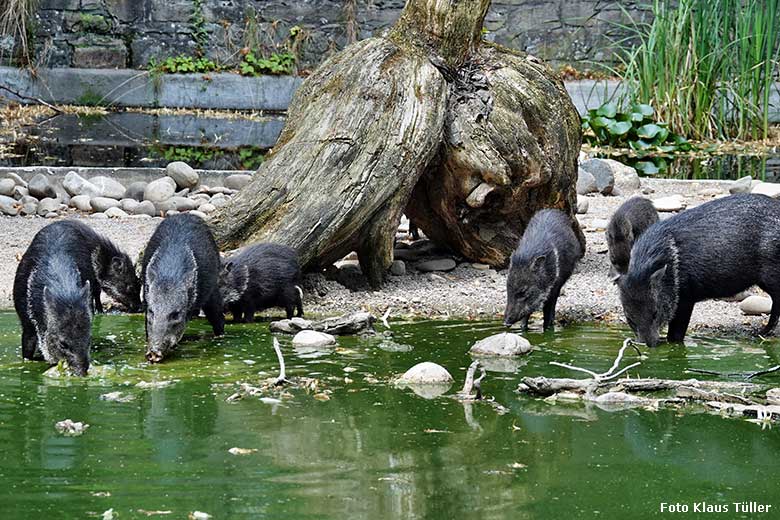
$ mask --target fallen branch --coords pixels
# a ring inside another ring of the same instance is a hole
[[[278,340],[275,338],[273,338],[273,346],[277,356],[280,366],[280,373],[274,382],[274,386],[279,386],[289,382],[286,378],[285,367],[285,363]]]
[[[588,392],[618,390],[626,392],[650,392],[676,390],[681,387],[690,387],[715,392],[728,392],[732,394],[748,394],[758,392],[763,387],[749,383],[718,381],[700,381],[695,379],[683,380],[651,379],[622,379],[606,384],[602,381],[591,379],[548,378],[541,376],[539,377],[524,377],[517,391],[531,393],[536,395],[547,396],[563,391]]]
[[[466,377],[463,388],[457,395],[459,399],[478,400],[482,399],[481,388],[481,381],[487,375],[485,370],[478,361],[473,361],[467,371]],[[481,368],[481,374],[479,378],[475,379],[473,378],[477,368]],[[477,391],[475,395],[472,395],[472,390],[476,387]]]
[[[617,357],[613,363],[612,367],[607,371],[602,373],[597,373],[588,369],[571,365],[555,362],[550,362],[550,365],[558,366],[572,370],[588,373],[596,381],[606,381],[615,378],[629,370],[641,364],[641,362],[636,362],[626,367],[615,373],[615,371],[618,367],[626,349],[631,345],[641,356],[641,354],[630,338],[627,338],[623,343],[623,345],[619,351]]]
[[[51,104],[39,98],[32,97],[25,95],[10,88],[4,85],[0,84],[0,89],[7,92],[20,99],[34,102],[43,105],[59,114],[63,113],[62,110]]]
[[[392,309],[391,307],[388,307],[385,312],[381,319],[382,322],[386,328],[390,329],[390,326],[388,320],[390,313]]]

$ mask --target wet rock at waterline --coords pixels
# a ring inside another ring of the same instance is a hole
[[[432,362],[421,362],[407,370],[403,375],[398,378],[397,382],[403,384],[448,384],[453,382],[454,380],[448,371],[442,366]]]
[[[292,341],[293,346],[298,347],[307,347],[312,348],[335,345],[336,341],[335,337],[329,334],[311,330],[302,330],[296,334]]]
[[[186,163],[181,161],[176,161],[168,164],[166,168],[166,173],[170,178],[174,180],[179,189],[190,188],[196,187],[199,183],[199,175],[193,168]]]
[[[351,335],[374,332],[373,323],[377,320],[371,313],[363,312],[359,312],[318,321],[312,321],[297,317],[273,322],[269,325],[271,332],[289,333],[294,333],[301,331],[309,330],[323,333],[327,336],[336,335]]]
[[[528,353],[533,349],[530,343],[526,338],[514,333],[500,333],[483,339],[474,344],[469,351],[470,354],[481,356],[520,356]]]
[[[740,310],[746,315],[762,315],[771,313],[772,302],[771,298],[757,295],[751,295],[743,300],[740,304]]]
[[[303,318],[297,317],[292,318],[270,322],[269,330],[273,333],[295,334],[302,330],[312,330],[312,322]]]

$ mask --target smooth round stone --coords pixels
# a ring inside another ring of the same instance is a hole
[[[217,194],[213,195],[209,203],[217,208],[221,207],[225,205],[229,202],[229,198],[225,194],[219,193]]]
[[[749,193],[751,190],[753,178],[749,175],[740,178],[732,182],[729,188],[729,192],[732,194],[741,193]]]
[[[168,217],[170,217],[176,215],[180,213],[178,210],[173,210],[173,209],[165,212],[165,216]]]
[[[91,218],[100,219],[108,219],[108,216],[104,213],[97,212],[99,213],[94,213],[90,215]]]
[[[673,195],[653,200],[653,204],[657,211],[662,212],[675,212],[683,210],[687,205],[685,199],[680,195]]]
[[[293,346],[302,347],[322,347],[336,344],[336,340],[335,337],[329,334],[311,330],[303,330],[294,335],[292,342]]]
[[[122,210],[129,214],[134,214],[136,209],[140,206],[140,202],[133,198],[123,198],[120,202],[120,206]]]
[[[13,196],[14,190],[16,183],[11,179],[6,178],[4,179],[0,179],[0,195],[9,196]]]
[[[126,190],[124,186],[114,179],[106,176],[96,176],[87,181],[98,189],[100,196],[118,200],[123,198]]]
[[[22,187],[27,188],[28,184],[25,180],[20,177],[17,173],[13,172],[6,172],[5,174],[7,178],[13,180],[16,185]]]
[[[448,258],[444,258],[440,259],[437,259],[421,262],[415,265],[415,268],[420,272],[449,271],[454,270],[457,265],[454,259]]]
[[[142,201],[135,207],[131,213],[135,215],[145,215],[151,217],[157,216],[158,214],[154,204],[150,201]]]
[[[17,185],[18,186],[15,186],[12,193],[12,197],[16,199],[21,199],[24,197],[29,196],[29,190],[25,187]],[[35,199],[36,201],[37,203],[37,199]]]
[[[766,195],[773,198],[780,198],[780,183],[764,182],[759,183],[752,189],[751,193],[756,194],[761,194]]]
[[[75,208],[80,211],[85,212],[89,212],[93,210],[90,203],[90,197],[87,195],[76,195],[71,198],[69,202],[70,206]]]
[[[99,212],[104,212],[110,208],[118,207],[120,204],[118,200],[112,198],[104,197],[95,197],[90,199],[90,205],[94,211]]]
[[[0,195],[0,213],[10,216],[14,216],[18,215],[19,211],[18,204],[16,200],[10,197]]]
[[[202,203],[198,208],[198,210],[204,213],[208,214],[213,212],[217,209],[213,204],[209,203]]]
[[[179,211],[190,211],[195,209],[199,206],[195,201],[186,197],[176,196],[169,199],[173,204],[175,209]]]
[[[162,202],[175,195],[176,187],[176,182],[170,177],[164,177],[149,183],[145,188],[143,199],[155,203]]]
[[[246,174],[234,174],[227,176],[224,180],[224,187],[235,190],[239,190],[246,186],[252,179],[252,175]]]
[[[592,174],[595,180],[597,189],[600,193],[607,195],[611,194],[615,184],[615,170],[619,167],[624,167],[620,162],[607,159],[589,159],[580,163],[580,168]]]
[[[39,199],[48,198],[56,198],[57,194],[55,189],[50,183],[46,175],[39,173],[30,180],[28,184],[28,188],[29,194]]]
[[[49,212],[45,214],[44,217],[50,219],[55,218],[59,215],[58,214],[57,212]]]
[[[191,214],[197,216],[205,220],[206,218],[207,220],[207,215],[204,213],[200,211],[196,210],[192,210],[188,212]]]
[[[441,384],[452,383],[454,380],[448,371],[442,366],[432,362],[422,362],[412,367],[403,374],[398,380],[399,383],[412,384]]]
[[[36,215],[38,208],[38,202],[27,202],[22,204],[19,210],[19,213],[26,216],[31,215]]]
[[[143,220],[152,219],[153,217],[147,214],[137,214],[133,215],[130,215],[129,218],[140,220]]]
[[[188,188],[193,188],[199,184],[199,175],[193,168],[186,163],[181,161],[174,161],[176,162],[169,163],[166,168],[166,174],[175,181],[176,185],[181,189]]]
[[[576,190],[579,195],[585,195],[598,192],[598,190],[595,177],[588,171],[580,167],[578,170],[578,176],[576,186]]]
[[[759,315],[768,314],[771,312],[772,302],[771,298],[757,295],[751,295],[740,303],[740,310],[746,315]]]
[[[52,212],[56,213],[60,208],[60,204],[59,200],[52,198],[43,198],[38,205],[37,211],[38,215],[44,216]]]
[[[394,260],[391,265],[390,270],[391,274],[395,276],[404,276],[406,273],[406,267],[405,263],[401,260]]]
[[[118,207],[113,207],[106,210],[105,213],[109,218],[123,218],[128,217],[128,214],[120,208]]]
[[[471,267],[476,270],[485,271],[489,270],[490,268],[491,267],[487,264],[481,263],[471,263]]]
[[[577,214],[585,214],[588,212],[589,208],[589,200],[586,198],[582,197],[578,197],[577,200],[577,208],[576,210]]]
[[[474,355],[501,356],[519,356],[529,353],[532,349],[530,342],[525,338],[517,334],[507,332],[490,336],[479,341],[472,346],[468,353]]]

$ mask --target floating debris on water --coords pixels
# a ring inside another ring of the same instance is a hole
[[[204,512],[196,511],[195,511],[190,513],[188,517],[189,519],[190,520],[207,520],[213,517],[209,514]]]
[[[228,450],[229,453],[233,455],[246,455],[254,453],[258,451],[257,449],[256,449],[233,447]]]
[[[174,380],[166,380],[162,381],[142,381],[134,385],[139,388],[146,389],[155,389],[164,388],[174,383]]]
[[[119,391],[102,394],[100,397],[101,400],[113,402],[126,403],[135,400],[135,396],[123,393]]]
[[[70,419],[65,419],[67,420],[60,421],[55,424],[56,430],[66,436],[79,436],[83,434],[90,425],[82,422],[75,422]]]

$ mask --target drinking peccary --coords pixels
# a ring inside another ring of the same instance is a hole
[[[86,375],[90,362],[91,328],[91,298],[90,281],[83,277],[74,257],[68,254],[66,236],[42,241],[38,233],[23,257],[16,273],[13,291],[14,304],[22,326],[22,352],[25,359],[42,359],[53,365],[62,360],[67,361],[71,372],[81,376]]]
[[[202,308],[216,336],[224,333],[223,303],[218,285],[220,258],[214,238],[204,221],[195,215],[179,214],[167,218],[159,225],[150,239],[143,255],[142,274],[144,299],[146,315],[147,359],[152,362],[158,362],[168,355],[181,339],[189,319],[197,316]]]
[[[224,300],[237,322],[253,322],[255,312],[272,307],[285,307],[288,320],[293,317],[293,310],[297,308],[297,316],[303,316],[302,299],[302,292],[300,288],[301,274],[296,251],[290,247],[269,243],[262,243],[246,247],[224,262],[220,277],[220,288]]]
[[[121,251],[113,242],[99,234],[86,225],[76,220],[63,220],[46,226],[37,233],[26,255],[30,254],[32,259],[36,260],[41,251],[50,251],[66,255],[74,260],[82,279],[90,281],[92,293],[92,301],[96,312],[103,312],[100,296],[102,289],[123,307],[131,311],[140,310],[140,284],[132,262],[128,255]],[[51,243],[56,243],[58,249],[52,249]]]
[[[531,313],[543,305],[544,329],[551,327],[554,322],[556,304],[562,287],[571,275],[577,262],[584,254],[584,247],[574,232],[571,218],[562,211],[554,209],[546,209],[538,212],[532,217],[522,237],[517,250],[511,255],[507,285],[507,303],[504,323],[507,327],[521,320],[525,330]]]
[[[610,219],[606,232],[606,236],[609,252],[610,261],[614,270],[614,274],[625,274],[628,269],[632,246],[648,228],[659,220],[658,213],[650,199],[636,196],[629,199],[618,208]]]
[[[627,321],[639,340],[654,348],[659,343],[659,329],[669,322],[667,338],[671,342],[683,341],[695,303],[703,300],[732,296],[756,284],[772,297],[773,303],[769,320],[762,333],[767,335],[774,329],[780,315],[780,242],[777,237],[780,226],[780,202],[763,195],[739,194],[712,201],[686,211],[651,227],[641,236],[632,249],[628,272],[616,279]]]

